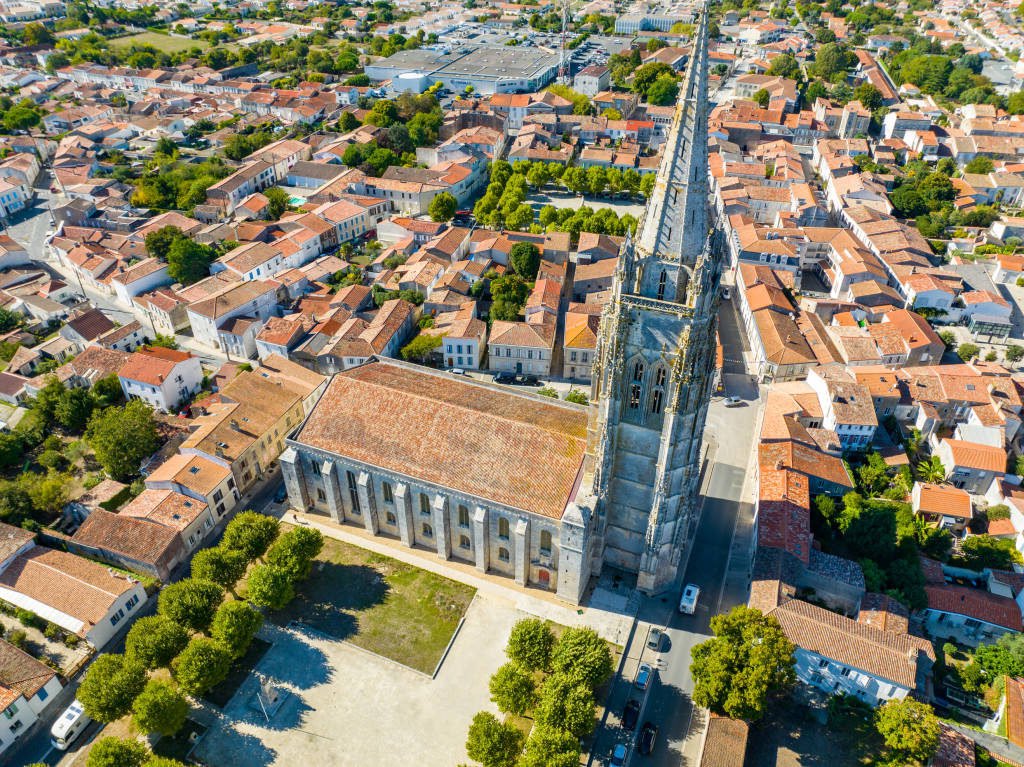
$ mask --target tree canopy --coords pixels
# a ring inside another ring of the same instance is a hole
[[[78,688],[77,697],[89,717],[97,721],[107,723],[120,718],[129,712],[134,701],[146,685],[146,675],[144,666],[137,661],[119,654],[107,653],[101,655],[94,660]]]
[[[158,605],[158,613],[181,625],[195,631],[204,631],[210,626],[215,613],[223,598],[223,588],[215,583],[194,578],[189,578],[164,586],[159,596]]]
[[[112,478],[123,481],[136,475],[143,460],[153,454],[160,444],[151,408],[141,400],[131,400],[122,407],[113,406],[93,414],[89,421],[86,433],[86,440],[93,449],[101,465]]]

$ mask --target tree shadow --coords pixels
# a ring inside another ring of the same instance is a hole
[[[389,586],[383,575],[375,568],[364,565],[341,564],[327,561],[316,562],[309,578],[298,586],[296,597],[289,605],[272,616],[275,623],[285,626],[293,622],[306,626],[333,639],[346,640],[358,632],[358,621],[355,613],[371,608],[384,602],[390,590]]]
[[[266,716],[261,709],[254,689],[250,694],[245,713],[238,720],[266,729],[276,731],[284,731],[301,728],[308,713],[314,710],[299,694],[288,691],[281,691],[286,697],[276,711],[270,710]]]
[[[281,632],[275,639],[273,651],[266,656],[260,667],[258,676],[273,685],[278,685],[299,690],[307,690],[328,683],[332,680],[334,672],[324,652],[311,644],[301,635],[289,632]],[[251,684],[260,684],[254,677]],[[242,692],[249,691],[247,685]]]
[[[232,726],[227,726],[216,732],[208,733],[189,757],[195,762],[212,767],[216,765],[243,764],[247,767],[269,767],[277,761],[278,752],[266,746],[257,736],[240,732]]]

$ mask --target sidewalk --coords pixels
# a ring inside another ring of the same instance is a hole
[[[340,525],[321,515],[297,512],[289,509],[283,511],[281,521],[317,528],[326,536],[381,554],[470,586],[481,592],[495,595],[511,602],[521,611],[564,625],[593,628],[605,639],[621,646],[625,645],[631,630],[634,616],[594,606],[594,601],[614,603],[612,599],[602,599],[599,590],[595,590],[588,605],[576,607],[557,599],[553,593],[534,588],[523,589],[508,578],[488,573],[480,573],[473,565],[455,560],[444,560],[425,549],[407,548],[396,540],[374,536],[355,526]]]

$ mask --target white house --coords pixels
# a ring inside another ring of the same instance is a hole
[[[194,338],[199,342],[215,349],[220,349],[219,328],[234,318],[241,316],[257,317],[263,321],[275,314],[277,303],[277,286],[272,283],[259,280],[253,280],[230,285],[213,295],[197,300],[189,306],[187,311]]]
[[[54,670],[6,641],[0,641],[0,730],[0,755],[35,723],[41,714],[53,701],[62,688],[60,678]]]
[[[172,413],[182,401],[189,399],[201,389],[203,374],[199,359],[187,352],[157,347],[146,347],[133,353],[118,373],[118,378],[127,399],[143,399],[156,410]]]
[[[130,305],[134,297],[159,287],[173,282],[168,273],[168,264],[155,258],[148,258],[129,267],[123,272],[111,280],[117,297],[124,303]]]
[[[147,598],[144,587],[137,581],[77,555],[35,545],[31,532],[29,538],[0,564],[0,599],[32,612],[89,642],[99,650],[120,630],[123,620],[130,617]],[[26,532],[3,524],[0,531],[16,536]],[[23,539],[8,537],[4,542],[4,552]]]

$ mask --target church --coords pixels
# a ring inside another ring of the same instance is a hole
[[[280,460],[292,507],[322,513],[339,523],[362,525],[367,531],[514,579],[520,585],[549,589],[569,603],[582,601],[591,578],[608,566],[635,576],[638,589],[651,595],[671,588],[685,564],[697,519],[701,448],[713,375],[721,242],[709,220],[707,137],[707,14],[702,15],[654,188],[635,239],[627,238],[620,256],[611,299],[602,314],[590,406],[582,406],[381,357],[335,375],[317,405],[289,439]]]

